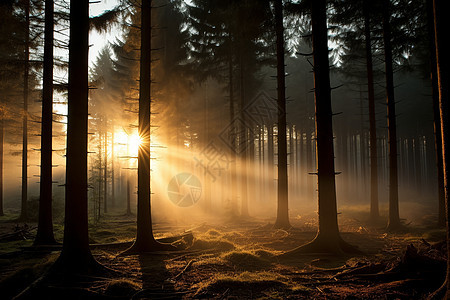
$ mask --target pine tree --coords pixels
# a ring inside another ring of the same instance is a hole
[[[317,234],[313,241],[309,243],[284,254],[283,256],[294,256],[300,253],[332,253],[353,252],[357,251],[354,247],[348,244],[341,238],[338,227],[335,176],[332,119],[331,94],[329,70],[327,21],[326,4],[326,0],[317,0],[311,2],[312,42],[313,47],[314,69],[314,88],[316,116],[315,115],[316,128],[317,175],[318,179],[318,210],[319,226]]]
[[[87,173],[88,135],[88,47],[89,19],[89,0],[70,0],[70,32],[69,55],[69,76],[68,109],[67,144],[66,166],[65,219],[63,249],[55,265],[58,271],[66,273],[89,273],[97,270],[99,265],[92,256],[89,246],[88,227],[88,199],[87,195],[88,189]]]
[[[286,126],[286,107],[285,84],[285,61],[284,57],[285,53],[284,46],[283,6],[282,0],[276,0],[274,4],[275,6],[275,13],[276,31],[277,39],[276,43],[277,49],[277,70],[278,108],[279,109],[278,114],[278,203],[277,218],[275,224],[275,228],[289,229],[291,226],[289,221],[288,198],[288,185],[287,162]]]
[[[45,0],[45,24],[44,59],[43,82],[42,120],[41,141],[41,165],[40,188],[39,208],[38,229],[34,243],[35,245],[50,244],[56,243],[53,233],[52,206],[52,133],[53,112],[52,110],[53,104],[53,38],[54,22],[53,18],[54,12],[53,0]]]

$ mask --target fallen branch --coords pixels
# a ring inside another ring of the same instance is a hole
[[[189,269],[192,264],[193,264],[194,260],[190,260],[182,271],[173,278],[173,279],[177,279],[178,278],[185,272]]]

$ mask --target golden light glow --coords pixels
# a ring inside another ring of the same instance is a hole
[[[137,156],[139,148],[141,144],[141,140],[140,136],[136,133],[137,134],[132,134],[128,136],[128,143],[130,151],[130,154],[133,154],[133,156]]]
[[[118,145],[120,156],[125,157],[123,156],[131,158],[136,157],[137,158],[139,146],[140,146],[140,139],[138,135],[137,130],[130,130],[124,131],[126,130],[122,129],[115,131],[115,137],[114,135],[115,143]]]
[[[115,137],[114,137],[118,156],[124,159],[128,159],[131,167],[137,167],[137,160],[139,149],[142,143],[142,138],[138,134],[137,129],[117,128],[115,132]],[[158,172],[159,159],[163,156],[164,151],[161,151],[166,148],[160,144],[156,136],[151,136],[151,169],[153,173]]]

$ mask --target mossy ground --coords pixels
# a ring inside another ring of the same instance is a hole
[[[386,269],[400,261],[408,244],[421,245],[423,238],[429,242],[436,242],[445,238],[445,230],[421,226],[409,226],[406,231],[394,234],[385,232],[382,227],[372,227],[350,216],[340,219],[343,240],[358,246],[365,255],[340,257],[307,255],[280,261],[277,256],[311,240],[315,237],[315,222],[313,217],[292,218],[293,228],[287,231],[273,229],[273,221],[254,219],[230,223],[200,223],[183,226],[159,223],[154,226],[155,236],[159,238],[183,234],[185,230],[190,229],[195,239],[182,242],[183,250],[144,255],[118,256],[125,247],[93,248],[94,257],[102,264],[119,272],[111,278],[98,277],[71,283],[69,289],[64,282],[51,282],[35,288],[36,295],[46,294],[48,299],[74,299],[87,296],[102,299],[129,299],[134,295],[134,299],[189,299],[193,298],[214,299],[375,299],[422,299],[439,286],[440,282],[423,284],[421,277],[408,278],[408,274],[391,278],[370,274],[366,277],[343,272],[357,270],[362,267],[369,268],[370,264],[382,264]],[[58,251],[48,252],[33,252],[25,248],[32,244],[32,240],[0,242],[0,289],[3,299],[8,299],[18,294],[46,271],[58,256]],[[96,243],[122,243],[133,241],[136,228],[134,216],[109,215],[102,221],[91,225],[90,238]],[[10,232],[16,224],[0,219],[0,234]],[[55,224],[55,236],[61,243],[63,230],[61,225]],[[36,227],[32,222],[30,228]],[[35,234],[35,229],[29,231]]]

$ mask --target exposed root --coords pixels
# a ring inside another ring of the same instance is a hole
[[[290,220],[284,220],[280,221],[278,219],[275,223],[273,228],[276,229],[288,230],[292,228],[292,226],[289,221]]]
[[[437,300],[446,299],[450,299],[450,293],[447,289],[447,280],[449,279],[446,279],[444,283],[441,286],[441,287],[434,292],[428,296],[427,300]]]

